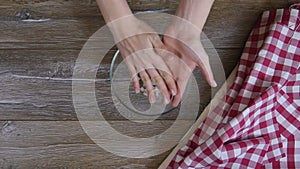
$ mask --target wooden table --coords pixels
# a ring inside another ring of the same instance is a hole
[[[32,1],[26,0],[19,1],[15,0],[6,1],[0,0],[0,132],[0,168],[125,168],[157,168],[161,162],[165,159],[170,151],[145,159],[133,159],[117,156],[104,150],[98,146],[85,134],[78,121],[72,101],[72,71],[80,50],[89,37],[104,24],[95,2],[90,0],[36,0]],[[253,1],[243,0],[216,0],[216,1],[203,32],[211,39],[221,59],[227,77],[237,63],[248,35],[255,23],[259,15],[263,10],[283,7],[287,7],[294,1],[290,0],[257,0]],[[111,98],[109,75],[109,67],[115,47],[107,55],[101,64],[97,75],[96,94],[99,105],[106,120],[117,130],[124,134],[135,137],[149,137],[160,133],[170,126],[176,118],[178,108],[172,113],[163,115],[152,123],[143,124],[133,123],[121,116],[115,108]],[[129,0],[132,10],[142,10],[166,8],[172,13],[178,4],[178,0]],[[199,108],[200,113],[209,102],[211,97],[211,91],[200,75],[198,77],[201,100]],[[199,70],[194,73],[199,75]],[[33,22],[38,20],[42,22]]]

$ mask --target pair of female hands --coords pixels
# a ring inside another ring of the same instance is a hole
[[[178,106],[185,90],[188,80],[197,65],[210,86],[215,87],[217,86],[213,76],[209,62],[209,58],[202,45],[200,39],[201,30],[199,30],[191,24],[183,20],[175,19],[167,29],[162,39],[159,36],[148,24],[138,19],[133,15],[131,15],[119,22],[115,22],[110,25],[109,26],[113,34],[118,47],[125,61],[132,76],[133,85],[137,94],[140,92],[139,75],[147,91],[150,103],[154,103],[156,98],[154,91],[153,84],[157,85],[164,99],[164,103],[167,104],[171,102],[174,107]]]

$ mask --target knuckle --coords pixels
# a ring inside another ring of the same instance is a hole
[[[165,80],[168,84],[172,84],[176,82],[174,81],[177,79],[173,79],[173,78],[169,76],[167,76],[166,75]]]
[[[169,78],[168,74],[167,74],[163,72],[162,74],[161,72],[161,76],[164,80],[168,81],[166,80],[169,80]]]
[[[145,83],[149,81],[150,81],[149,77],[145,76],[141,76],[141,80]]]
[[[152,94],[154,91],[153,87],[152,86],[148,86],[146,89],[148,94]]]
[[[162,82],[162,78],[159,76],[154,76],[153,79],[153,83],[157,84],[161,84]]]

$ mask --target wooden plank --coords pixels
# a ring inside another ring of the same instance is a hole
[[[1,57],[0,68],[0,104],[1,120],[77,120],[72,101],[72,74],[75,62],[79,51],[75,50],[15,50],[0,50]],[[98,71],[96,87],[96,95],[101,111],[108,120],[116,120],[124,119],[118,112],[113,103],[111,92],[111,87],[109,81],[109,68],[113,52],[112,50],[105,58]],[[219,49],[218,51],[225,70],[225,74],[228,75],[232,68],[236,63],[240,55],[240,50],[234,49]],[[195,73],[199,87],[200,95],[200,108],[200,113],[208,103],[212,95],[210,88],[202,78],[201,72],[197,69]],[[175,119],[179,110],[177,108],[171,113],[164,114],[160,119]],[[142,102],[133,96],[132,101],[138,103],[140,107],[145,107],[149,106],[147,101]],[[212,62],[213,66],[219,69],[218,63]],[[221,73],[215,73],[217,76]]]
[[[0,4],[1,8],[0,12],[0,16],[2,16],[2,19],[20,20],[28,17],[33,19],[36,18],[59,18],[82,17],[91,17],[100,16],[100,12],[96,3],[96,1],[88,0],[70,0],[66,1],[62,0],[34,0],[36,1],[24,0],[20,1],[14,0],[8,1],[1,1]],[[163,9],[169,9],[174,10],[177,6],[179,0],[128,0],[130,8],[134,11],[148,10]]]
[[[44,121],[9,121],[0,121],[0,166],[6,168],[61,168],[97,168],[101,167],[114,168],[122,167],[137,168],[157,168],[162,159],[166,157],[169,152],[165,153],[145,159],[135,159],[120,157],[106,151],[98,146],[85,134],[80,125],[79,122],[61,121],[46,122]],[[168,126],[172,125],[173,121],[164,121],[154,122],[150,124],[133,124],[127,121],[114,121],[109,124],[122,134],[137,138],[145,138],[154,136],[159,134],[166,130]],[[167,142],[171,143],[179,140],[181,130],[183,129],[178,128],[175,133],[168,134],[164,143],[152,144],[153,150],[162,146]],[[126,144],[119,144],[115,146],[123,149],[127,148],[129,154],[138,151],[144,151],[139,147],[132,147],[128,148]],[[106,131],[99,132],[100,136],[110,134]],[[101,127],[101,122],[98,123]],[[143,152],[147,154],[146,150]]]
[[[0,36],[0,49],[22,49],[26,48],[35,49],[80,49],[89,37],[104,24],[103,20],[99,17],[64,18],[63,19],[51,18],[46,15],[40,18],[50,18],[50,20],[45,22],[32,22],[10,21],[2,21],[0,27],[3,33]],[[293,1],[279,0],[281,1],[259,1],[256,3],[250,3],[246,1],[216,1],[204,30],[207,35],[212,41],[216,48],[241,48],[243,45],[250,31],[254,25],[259,15],[263,10],[278,7],[285,7]],[[2,6],[5,10],[6,8],[4,4]],[[227,20],[223,18],[232,18]]]
[[[59,78],[62,80],[68,80],[72,77],[74,66],[79,55],[80,51],[78,50],[0,50],[1,60],[0,65],[0,76],[7,76],[9,72],[9,74],[16,77],[21,76],[39,77],[48,78]],[[113,50],[108,52],[99,66],[98,71],[97,78],[104,80],[109,80],[109,74],[110,64],[115,51]]]
[[[72,100],[72,82],[70,81],[51,80],[31,79],[17,77],[19,78],[1,79],[0,84],[1,88],[0,111],[1,116],[0,119],[5,120],[77,120],[77,119]],[[111,88],[109,83],[100,82],[96,84],[96,96],[100,111],[107,120],[124,120],[124,117],[119,112],[114,105],[115,105],[112,99]],[[177,115],[177,108],[171,113],[167,113],[160,118],[164,119],[175,119]],[[140,102],[139,107],[148,107],[148,102]],[[131,99],[135,102],[134,97]]]
[[[2,30],[0,43],[1,45],[0,49],[23,49],[29,48],[39,50],[43,49],[43,48],[55,50],[64,49],[62,50],[71,49],[81,49],[90,36],[95,32],[103,25],[104,25],[104,21],[100,18],[86,18],[88,19],[64,20],[52,20],[44,22],[19,22],[17,21],[1,22],[0,26]]]
[[[0,14],[4,20],[6,16],[8,19],[17,20],[27,16],[26,12],[30,12],[32,18],[46,18],[44,17],[53,18],[58,18],[81,17],[91,17],[100,16],[100,13],[96,4],[96,1],[86,0],[79,1],[77,0],[70,0],[66,1],[62,0],[34,0],[36,1],[24,0],[20,1],[14,0],[8,1],[1,1],[0,4],[1,9]],[[222,8],[226,11],[233,9],[236,11],[243,11],[240,9],[252,9],[263,10],[272,8],[276,8],[285,7],[296,1],[294,0],[279,0],[275,1],[269,0],[257,0],[253,1],[241,0],[216,0],[213,10],[217,10],[218,8]],[[133,11],[138,10],[169,9],[173,10],[177,7],[179,0],[128,0],[130,6]]]
[[[298,1],[294,0],[280,0],[276,1],[268,0],[257,0],[253,1],[241,0],[215,0],[214,4],[212,8],[207,21],[203,30],[207,37],[211,40],[215,47],[220,48],[243,48],[244,44],[249,34],[256,23],[258,18],[264,10],[268,10],[280,8],[286,8]]]
[[[86,19],[66,20],[51,20],[44,22],[37,23],[17,22],[16,21],[2,22],[0,26],[3,32],[0,36],[0,49],[40,49],[62,50],[71,49],[76,49],[78,50],[82,48],[84,44],[89,38],[94,33],[104,25],[104,22],[97,18],[84,18]],[[247,24],[236,27],[237,20],[229,20],[226,27],[221,24],[223,19],[219,18],[213,23],[208,22],[206,27],[204,28],[204,32],[210,39],[216,48],[241,48],[243,45],[250,31],[253,26],[258,15],[252,16],[254,17],[245,18]],[[107,41],[112,42],[111,36],[108,34],[98,39],[101,43],[107,43]],[[99,41],[99,47],[101,45]]]
[[[84,131],[81,126],[79,121],[0,121],[0,147],[24,148],[31,147],[38,147],[58,145],[65,144],[95,144],[91,139]],[[142,123],[136,123],[128,120],[124,121],[114,120],[116,121],[107,121],[112,128],[116,131],[122,134],[135,138],[147,138],[155,136],[160,134],[167,130],[167,129],[174,124],[174,120],[163,120],[146,123],[140,122]],[[183,135],[187,129],[179,126],[175,126],[176,130],[174,133],[166,133],[169,138],[166,139],[173,143],[175,138],[178,142]],[[109,131],[101,130],[101,126],[107,125],[102,121],[97,121],[95,122],[91,121],[91,124],[95,124],[95,130],[100,128],[99,133],[99,137],[107,138],[109,142],[108,136],[110,135]],[[178,123],[186,125],[186,124],[191,123],[192,126],[191,120],[178,120]],[[153,145],[154,147],[157,146],[162,146],[160,145]],[[134,149],[131,151],[139,151]],[[115,145],[118,146],[125,146],[123,145]]]
[[[145,159],[132,159],[117,157],[100,149],[97,145],[88,145],[77,144],[73,145],[63,145],[43,147],[23,148],[0,148],[0,162],[1,168],[5,169],[26,168],[60,169],[88,168],[115,169],[156,169],[169,152],[164,153],[161,155]]]

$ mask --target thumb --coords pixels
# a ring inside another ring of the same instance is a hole
[[[197,65],[200,69],[204,77],[208,83],[211,87],[217,87],[217,84],[214,78],[214,76],[209,62],[209,58],[206,52],[201,50],[201,49],[202,48],[198,49],[196,53],[197,53],[198,57],[197,56],[196,63]]]
[[[215,80],[214,79],[214,78],[211,68],[210,64],[208,63],[204,65],[202,64],[204,63],[198,63],[198,67],[199,67],[204,77],[208,83],[211,87],[217,87],[217,84]]]

